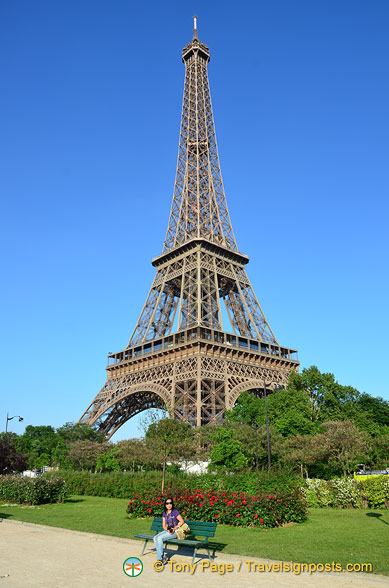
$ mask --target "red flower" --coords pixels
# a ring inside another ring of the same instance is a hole
[[[217,514],[214,515],[216,519],[217,518],[220,516]]]
[[[236,517],[239,517],[241,515],[238,513],[237,512]]]
[[[262,523],[265,521],[261,518],[260,521]]]
[[[150,514],[151,513],[151,509],[149,508],[147,508],[147,510]]]
[[[202,507],[203,505],[203,503],[200,503],[199,506]]]

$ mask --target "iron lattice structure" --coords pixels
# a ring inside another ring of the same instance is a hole
[[[130,418],[148,408],[165,407],[171,416],[196,426],[220,422],[226,409],[231,409],[243,390],[263,391],[265,385],[269,391],[285,386],[291,370],[298,370],[297,351],[280,346],[257,300],[245,270],[249,258],[238,251],[229,216],[220,169],[207,69],[210,56],[209,48],[197,39],[196,19],[193,40],[183,49],[182,58],[186,69],[176,177],[170,217],[162,254],[152,261],[156,274],[145,304],[126,349],[108,356],[107,381],[79,421],[91,424],[97,423],[108,438]]]

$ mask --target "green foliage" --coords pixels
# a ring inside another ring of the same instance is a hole
[[[242,444],[240,441],[233,439],[233,433],[230,429],[220,428],[213,434],[212,439],[216,443],[212,450],[210,455],[211,461],[209,465],[209,470],[212,471],[232,472],[239,471],[247,467],[248,462],[242,451]]]
[[[94,426],[90,426],[84,423],[79,423],[67,422],[61,427],[57,429],[58,436],[68,443],[73,442],[77,440],[83,440],[96,441],[100,443],[106,440],[104,434],[95,427]]]
[[[194,490],[200,487],[207,491],[212,490],[220,491],[224,489],[233,492],[245,492],[249,494],[279,490],[285,491],[300,487],[301,479],[288,471],[266,471],[237,473],[232,476],[220,474],[216,476],[211,474],[196,475],[173,471],[166,470],[166,484],[170,487],[179,485]],[[161,476],[159,471],[118,472],[104,473],[91,473],[84,471],[61,470],[60,475],[65,479],[71,494],[98,496],[105,497],[126,498],[132,493],[140,493],[144,490],[160,492],[160,482]],[[57,475],[54,473],[47,473],[46,476]]]
[[[0,476],[0,500],[4,500],[18,503],[35,505],[40,504],[62,502],[68,496],[69,492],[64,479],[58,475],[54,476],[47,476],[43,475],[36,478],[32,478],[17,476]]]
[[[324,432],[321,436],[321,442],[324,448],[324,454],[327,458],[328,463],[335,469],[340,469],[342,473],[349,474],[354,471],[358,463],[366,457],[369,443],[368,438],[366,433],[357,429],[356,425],[351,421],[330,421],[323,424],[323,428]]]
[[[343,477],[344,478],[339,478],[329,481],[328,484],[333,490],[335,506],[343,508],[358,508],[362,505],[360,488],[358,488],[357,483],[354,479]]]
[[[190,425],[170,418],[165,418],[151,423],[147,430],[145,439],[146,445],[155,459],[162,463],[162,471],[161,488],[163,492],[165,484],[165,480],[167,460],[176,461],[185,458],[190,458],[193,454],[193,431]]]
[[[301,492],[297,490],[285,492],[278,491],[271,494],[249,495],[243,492],[237,492],[197,489],[193,492],[188,489],[171,488],[166,492],[157,494],[146,490],[132,495],[126,509],[129,518],[161,516],[165,496],[172,496],[176,507],[184,518],[188,520],[213,521],[224,524],[242,527],[255,527],[270,528],[293,522],[301,522],[306,520],[306,503]]]
[[[322,374],[315,365],[308,368],[304,368],[301,373],[291,372],[287,388],[293,393],[299,391],[305,392],[309,398],[311,405],[311,420],[316,421],[339,420],[350,418],[349,410],[356,401],[359,395],[357,390],[349,386],[342,386],[336,382],[333,374],[329,373]]]
[[[52,465],[51,458],[51,453],[55,450],[58,440],[54,428],[50,426],[36,426],[28,425],[25,430],[24,434],[18,439],[18,446],[23,454],[27,456],[28,466],[31,469],[35,468],[39,469],[44,465]],[[48,460],[44,463],[42,463],[42,456]]]
[[[18,471],[27,467],[40,469],[44,466],[58,466],[62,469],[80,469],[108,471],[130,470],[134,472],[142,470],[162,470],[162,485],[168,467],[177,469],[181,461],[212,460],[212,468],[219,473],[252,470],[259,471],[267,465],[267,450],[264,399],[251,392],[243,392],[232,410],[226,412],[226,421],[223,426],[209,425],[194,429],[173,419],[150,417],[144,439],[133,439],[113,444],[106,442],[102,432],[83,423],[67,423],[56,430],[50,426],[27,426],[23,436],[12,435],[12,449],[15,459],[5,466],[4,456],[10,449],[4,450],[3,435],[0,434],[0,472]],[[329,479],[335,476],[351,473],[358,462],[364,462],[368,468],[389,467],[389,402],[361,393],[349,386],[341,386],[330,373],[321,373],[316,366],[290,373],[287,389],[270,393],[267,398],[269,420],[272,467],[292,470],[306,476]],[[17,455],[27,458],[27,463],[15,460]]]
[[[192,428],[187,424],[173,419],[165,418],[150,424],[145,437],[146,443],[153,449],[156,454],[157,460],[159,456],[161,461],[167,458],[178,459],[182,456],[187,454],[189,446],[188,442],[192,435]]]
[[[105,453],[100,453],[97,457],[96,466],[96,470],[100,472],[105,472],[120,471],[121,467],[119,461],[117,457],[117,451],[115,447]]]
[[[87,469],[91,471],[94,471],[98,459],[100,455],[105,453],[110,449],[110,445],[106,442],[102,444],[95,440],[83,439],[78,439],[69,444],[68,457],[67,461],[71,463],[74,469]]]
[[[326,480],[314,479],[307,479],[304,486],[303,485],[302,490],[307,500],[308,506],[316,508],[319,507],[328,507],[332,506],[334,502],[334,498],[332,490],[328,485],[328,483]]]
[[[70,449],[73,443],[82,441],[89,442],[101,443],[105,440],[103,434],[94,428],[82,423],[67,423],[56,430],[50,426],[36,426],[28,425],[22,436],[16,436],[15,445],[15,449],[27,457],[27,464],[30,469],[40,469],[44,466],[50,466],[61,465],[61,467],[75,467],[69,456]]]
[[[302,488],[309,507],[321,507],[356,508],[364,507],[379,508],[389,507],[389,479],[384,476],[369,480],[357,481],[352,478],[347,478],[343,477],[327,481],[318,479],[307,479]]]
[[[360,490],[362,500],[365,505],[374,508],[380,508],[384,507],[389,508],[389,481],[388,476],[379,476],[358,482],[358,487]]]
[[[60,472],[65,480],[72,494],[119,498],[126,498],[131,492],[140,492],[146,488],[160,491],[161,483],[161,473],[158,471],[134,472],[123,472],[115,471],[107,473],[91,473],[84,471],[71,471],[65,470]],[[166,479],[168,484],[172,484],[178,476],[167,472]]]

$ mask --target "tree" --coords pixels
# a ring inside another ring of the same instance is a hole
[[[233,438],[233,431],[225,427],[221,427],[213,434],[213,439],[216,443],[212,450],[210,455],[211,461],[208,468],[212,471],[214,469],[220,472],[235,472],[247,468],[248,464],[248,461],[242,450],[242,443],[239,441]]]
[[[96,464],[99,454],[106,452],[110,449],[109,443],[101,443],[87,439],[78,439],[70,444],[69,449],[69,459],[75,469],[87,469],[92,471],[96,468]]]
[[[314,436],[306,435],[296,435],[284,440],[280,447],[280,459],[283,464],[297,469],[298,468],[303,478],[305,473],[306,477],[308,477],[308,466],[315,464],[318,461],[324,458],[326,451],[324,445],[323,435],[320,433]]]
[[[358,428],[363,428],[363,429],[374,435],[379,435],[389,430],[389,402],[379,397],[373,397],[366,393],[361,393],[354,406],[354,413],[351,418],[356,422]]]
[[[174,461],[193,456],[194,450],[192,439],[192,431],[190,425],[173,419],[165,418],[162,420],[152,423],[147,430],[145,440],[147,445],[154,453],[156,457],[162,464],[162,484],[161,482],[162,491],[164,490],[166,466],[167,460]]]
[[[236,404],[231,411],[226,411],[226,415],[227,423],[239,423],[248,425],[252,430],[254,435],[255,449],[255,467],[258,471],[259,457],[259,428],[265,421],[265,413],[264,402],[259,398],[253,394],[246,391],[241,394],[238,399]]]
[[[369,447],[369,440],[366,433],[357,429],[354,423],[350,421],[331,421],[323,423],[324,432],[322,439],[329,464],[336,468],[340,468],[344,475],[352,473],[358,463],[365,460]]]
[[[58,439],[55,432],[54,428],[50,426],[36,426],[28,425],[26,428],[24,433],[18,438],[18,448],[27,458],[29,467],[39,469],[44,465],[52,465],[52,455],[58,443]]]
[[[27,461],[26,457],[17,451],[14,446],[15,442],[15,437],[11,434],[6,433],[0,436],[0,475],[9,474],[15,472],[20,472],[26,469],[27,465]]]
[[[102,443],[106,440],[103,432],[98,430],[95,426],[91,426],[84,423],[76,422],[78,423],[71,422],[67,422],[61,427],[57,429],[57,434],[66,442],[72,442],[78,440],[85,440],[96,441]]]
[[[388,431],[376,436],[372,441],[369,454],[369,465],[374,468],[383,469],[389,467],[389,429]]]
[[[122,468],[126,470],[131,470],[134,472],[145,463],[145,457],[146,449],[144,441],[141,439],[120,440],[116,445],[116,456]]]
[[[104,453],[99,453],[97,457],[96,464],[96,471],[103,472],[120,471],[121,469],[120,463],[117,456],[117,447],[113,447]]]
[[[305,391],[310,400],[311,408],[311,413],[310,417],[312,421],[343,420],[349,418],[350,414],[349,412],[359,396],[359,391],[350,386],[343,386],[336,382],[333,374],[329,373],[321,373],[315,365],[308,368],[304,368],[301,373],[291,372],[288,381],[288,390],[292,393],[295,391]]]

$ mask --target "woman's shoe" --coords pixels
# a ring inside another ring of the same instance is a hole
[[[166,564],[169,560],[168,556],[166,555],[164,555],[162,561],[165,566]]]

